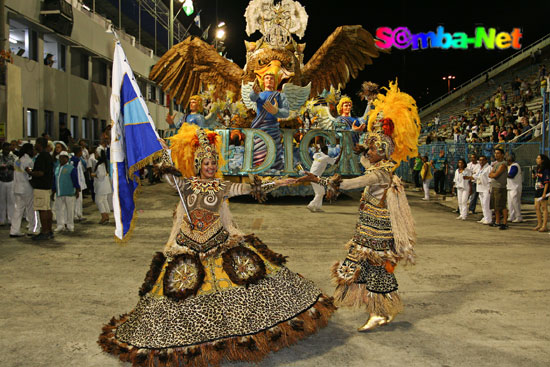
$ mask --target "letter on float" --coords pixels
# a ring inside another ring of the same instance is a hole
[[[270,168],[275,161],[276,149],[274,140],[268,134],[261,130],[257,129],[245,128],[247,129],[241,129],[245,136],[245,150],[243,162],[243,166],[241,169],[241,173],[260,173]],[[264,141],[267,149],[267,154],[265,159],[258,167],[253,167],[254,141],[254,136],[257,136]]]
[[[294,146],[293,142],[296,129],[281,129],[283,138],[284,160],[284,169],[283,174],[288,175],[292,174],[294,175],[297,173],[294,169]]]
[[[310,170],[312,163],[312,158],[310,157],[309,148],[311,142],[315,137],[320,136],[324,137],[331,145],[336,145],[336,136],[334,131],[321,130],[317,130],[309,130],[302,138],[300,145],[300,153],[301,161],[305,168],[303,169]],[[337,166],[333,165],[326,169],[325,174],[332,174]]]
[[[229,173],[229,146],[230,130],[228,129],[216,129],[215,131],[221,136],[222,144],[221,152],[222,156],[223,159],[225,163],[220,169],[223,174],[225,174]]]

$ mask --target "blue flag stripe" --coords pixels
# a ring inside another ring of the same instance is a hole
[[[139,99],[135,99],[127,103],[124,107],[123,111],[124,121],[125,126],[130,123],[143,122],[149,122],[148,117],[141,104],[141,102]]]

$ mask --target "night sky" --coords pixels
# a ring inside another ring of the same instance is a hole
[[[501,1],[497,2],[437,1],[388,1],[384,2],[360,1],[335,1],[329,6],[327,1],[301,0],[309,16],[306,34],[300,42],[306,42],[305,59],[306,63],[323,42],[338,26],[360,24],[374,36],[378,27],[389,27],[393,29],[402,26],[409,28],[412,33],[435,31],[438,26],[444,26],[447,33],[464,32],[473,37],[475,27],[497,28],[497,32],[512,32],[512,28],[521,28],[524,37],[520,40],[523,49],[550,32],[550,1]],[[511,48],[507,50],[487,50],[483,49],[453,50],[432,49],[416,50],[392,48],[391,54],[381,56],[363,70],[356,81],[349,82],[343,92],[355,96],[362,82],[368,80],[384,85],[397,77],[400,88],[415,97],[420,107],[447,92],[447,82],[441,78],[449,74],[457,77],[450,86],[457,86],[518,51]],[[262,35],[258,32],[250,37],[246,36],[244,13],[249,0],[194,0],[195,11],[201,10],[201,20],[203,27],[210,23],[224,21],[227,25],[227,57],[233,60],[242,68],[245,63],[244,40],[255,41]],[[182,12],[181,21],[185,24],[191,22],[193,17],[186,17]]]

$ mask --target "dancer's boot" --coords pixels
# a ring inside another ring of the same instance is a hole
[[[365,324],[359,328],[358,327],[358,331],[363,332],[361,331],[366,331],[374,329],[379,326],[383,325],[389,322],[387,318],[386,317],[373,314],[372,313],[369,317],[369,318]]]

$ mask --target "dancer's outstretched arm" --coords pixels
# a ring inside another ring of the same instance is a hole
[[[251,194],[256,199],[261,202],[265,201],[267,193],[272,191],[281,186],[287,186],[294,183],[297,180],[289,178],[276,180],[262,180],[258,175],[249,175],[250,183],[231,183],[226,196],[228,198],[236,196]]]
[[[377,171],[372,171],[364,175],[350,179],[340,179],[339,184],[339,190],[349,190],[353,189],[360,188],[378,183],[381,181],[381,177],[384,173]],[[323,186],[330,185],[330,181],[334,181],[336,175],[331,177],[320,177],[306,171],[306,175],[296,180],[296,183],[305,182],[312,182],[317,183]]]

